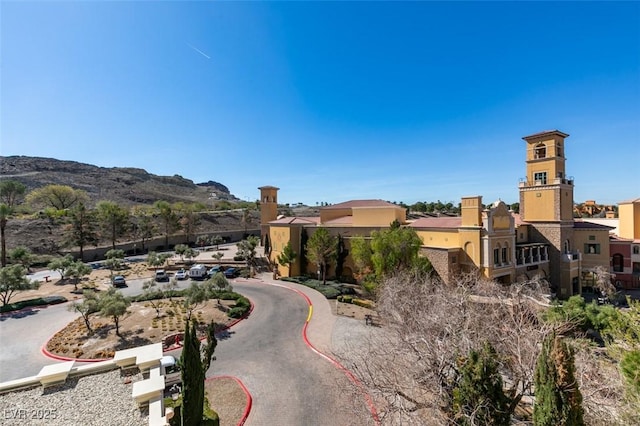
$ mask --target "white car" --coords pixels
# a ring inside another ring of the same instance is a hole
[[[187,279],[188,276],[187,271],[186,272],[183,268],[175,273],[175,278],[178,280],[182,280]]]

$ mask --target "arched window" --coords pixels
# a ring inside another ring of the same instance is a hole
[[[623,272],[624,270],[623,255],[621,254],[614,254],[612,257],[612,267],[614,272]]]
[[[543,143],[539,143],[535,148],[535,159],[539,159],[546,158],[546,145]]]
[[[503,266],[504,265],[508,264],[509,258],[508,249],[508,245],[506,242],[505,245],[502,249],[501,258]]]

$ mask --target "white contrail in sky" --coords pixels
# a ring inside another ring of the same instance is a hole
[[[210,56],[209,56],[197,48],[192,45],[188,43],[186,43],[189,47],[202,55],[208,59],[211,59]]]

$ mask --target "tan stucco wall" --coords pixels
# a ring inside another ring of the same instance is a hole
[[[619,231],[619,236],[623,238],[634,239],[640,239],[640,201],[635,203],[626,203],[618,205],[618,211],[619,223],[618,227]]]
[[[352,209],[348,208],[340,209],[337,208],[325,209],[320,208],[320,218],[321,224],[331,220],[346,216],[352,216]]]
[[[406,211],[402,208],[353,208],[353,226],[375,226],[388,227],[395,219],[402,224],[406,222]]]
[[[554,201],[555,197],[554,190],[549,188],[545,189],[540,188],[540,189],[524,191],[522,193],[521,206],[526,203],[525,216],[522,220],[529,221],[552,221],[557,220],[554,214]]]
[[[423,245],[427,247],[447,248],[460,248],[458,230],[441,230],[435,231],[417,230],[417,234],[423,240]]]
[[[574,244],[577,250],[582,253],[582,269],[589,269],[597,266],[601,266],[608,270],[610,263],[610,255],[609,234],[608,230],[574,229]],[[600,254],[591,254],[585,251],[585,244],[589,244],[591,243],[600,244]],[[593,240],[589,239],[590,235],[596,238]]]
[[[479,268],[481,264],[482,249],[481,244],[481,229],[461,229],[459,232],[459,246],[462,251],[460,263],[466,268],[471,266]]]
[[[529,240],[529,225],[520,225],[516,230],[516,241],[518,244],[521,243],[527,243]]]

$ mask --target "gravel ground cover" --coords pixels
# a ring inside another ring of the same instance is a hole
[[[36,425],[59,426],[81,425],[86,426],[140,426],[148,424],[148,412],[139,410],[132,396],[133,383],[142,379],[142,375],[136,370],[123,371],[118,369],[109,372],[74,378],[68,378],[64,384],[45,388],[39,386],[25,390],[0,394],[0,425]]]

